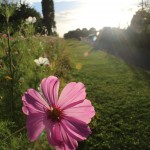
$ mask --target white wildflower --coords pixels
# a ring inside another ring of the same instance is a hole
[[[37,66],[45,66],[50,64],[48,58],[39,57],[39,58],[34,60],[34,62],[35,62]]]
[[[33,17],[32,19],[32,23],[35,23],[36,21],[36,17]]]
[[[37,22],[36,21],[36,17],[33,17],[29,16],[26,20],[26,24],[29,24]]]
[[[32,23],[32,17],[30,15],[26,20],[26,24],[28,24]]]

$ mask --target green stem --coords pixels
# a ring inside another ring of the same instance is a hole
[[[9,23],[9,19],[7,19],[7,36],[8,36],[7,40],[8,48],[8,52],[9,66],[9,70],[11,78],[12,78],[11,83],[10,89],[11,95],[11,107],[10,105],[11,109],[10,107],[11,110],[10,110],[12,114],[13,108],[13,104],[14,90],[14,75],[13,71],[14,73],[13,68],[12,57],[12,53],[10,43],[10,38]]]

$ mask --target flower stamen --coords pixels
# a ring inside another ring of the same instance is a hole
[[[47,111],[47,119],[49,119],[53,121],[53,122],[60,121],[62,115],[62,111],[58,108],[52,108],[52,109]]]

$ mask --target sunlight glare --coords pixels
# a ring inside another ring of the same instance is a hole
[[[133,14],[132,10],[129,10],[130,6],[129,5],[130,0],[123,1],[117,0],[112,1],[110,0],[87,0],[83,8],[78,9],[78,12],[74,14],[74,19],[76,20],[76,24],[73,24],[79,26],[91,28],[90,27],[100,28],[106,26],[113,27],[117,27],[126,28],[130,23],[131,17],[132,19]]]
[[[98,30],[102,29],[104,27],[110,27],[127,28],[130,24],[132,18],[134,14],[137,10],[138,9],[137,4],[137,0],[125,0],[127,1],[115,0],[77,0],[80,2],[80,6],[68,11],[64,11],[56,14],[56,20],[58,28],[60,35],[63,35],[64,32],[66,32],[80,28],[80,29],[85,28],[89,29],[93,27]]]

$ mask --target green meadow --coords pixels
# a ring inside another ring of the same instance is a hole
[[[138,150],[146,150],[150,149],[150,72],[145,71],[139,68],[137,68],[126,63],[120,59],[103,51],[99,50],[95,51],[89,46],[79,41],[71,40],[67,40],[67,49],[71,57],[72,63],[74,69],[71,74],[72,74],[72,80],[77,81],[83,82],[86,86],[87,96],[92,102],[95,107],[96,115],[90,125],[92,129],[92,134],[86,142],[80,143],[79,149],[84,150],[121,150],[125,149]]]
[[[46,134],[44,131],[41,135],[35,142],[30,142],[27,135],[27,131],[25,127],[26,118],[22,111],[22,103],[21,98],[24,92],[29,88],[33,88],[37,90],[42,79],[51,75],[57,76],[61,81],[61,90],[67,83],[75,81],[84,83],[86,88],[87,98],[91,101],[95,108],[96,114],[89,125],[92,131],[92,132],[86,141],[79,142],[78,150],[146,150],[150,149],[150,72],[137,68],[126,63],[120,59],[103,51],[99,50],[94,51],[92,47],[80,41],[74,40],[66,40],[54,37],[39,37],[34,36],[25,38],[19,37],[12,37],[10,42],[12,63],[13,79],[9,70],[9,59],[7,47],[7,38],[1,36],[0,43],[0,61],[1,65],[0,72],[0,144],[0,150],[52,150],[47,141]],[[49,59],[50,65],[46,66],[37,66],[34,60],[40,57],[45,57]]]

